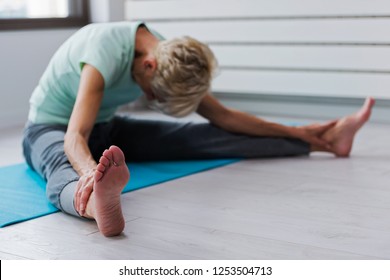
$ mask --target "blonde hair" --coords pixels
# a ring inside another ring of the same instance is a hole
[[[217,66],[217,61],[214,55],[208,46],[190,37],[185,37],[159,42],[154,54],[156,58],[157,68],[151,81],[151,88],[154,94],[166,101],[162,103],[156,102],[151,106],[166,114],[178,117],[183,117],[195,111],[203,97],[205,96],[211,85],[211,81]]]

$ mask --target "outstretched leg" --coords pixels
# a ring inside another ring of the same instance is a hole
[[[353,144],[354,138],[356,134],[359,130],[369,119],[371,114],[372,108],[375,104],[375,100],[369,96],[363,105],[360,110],[353,114],[345,117],[338,120],[335,126],[330,129],[323,135],[323,139],[329,142],[331,146],[330,150],[326,150],[333,153],[339,157],[348,157],[351,151]]]
[[[232,158],[254,158],[277,157],[308,155],[310,151],[310,145],[298,139],[270,137],[257,137],[241,134],[231,133],[215,126],[209,123],[190,123],[135,119],[124,117],[116,117],[111,124],[111,128],[108,134],[112,144],[116,145],[122,148],[127,160],[133,161],[156,161],[179,160],[211,159]],[[95,159],[102,153],[94,152]]]
[[[99,229],[104,236],[114,236],[119,234],[123,231],[125,224],[121,208],[120,197],[122,191],[129,179],[129,172],[125,162],[125,158],[121,149],[115,146],[111,146],[108,150],[105,151],[99,161],[94,177],[95,182],[93,191],[87,204],[86,211],[86,217],[92,218],[96,220]]]

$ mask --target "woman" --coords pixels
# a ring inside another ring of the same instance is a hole
[[[95,219],[99,229],[105,237],[121,234],[125,224],[120,205],[120,194],[129,179],[129,172],[124,161],[166,160],[237,157],[250,158],[306,155],[313,151],[323,151],[344,157],[349,155],[352,147],[354,135],[369,118],[375,100],[368,98],[360,111],[339,120],[320,125],[316,124],[307,126],[291,127],[265,121],[244,113],[226,108],[209,94],[212,76],[217,64],[214,56],[207,46],[189,37],[165,41],[159,34],[150,29],[143,22],[121,22],[89,25],[79,30],[60,47],[50,62],[30,100],[30,110],[23,141],[24,153],[27,163],[47,181],[47,194],[50,201],[63,212],[80,217]],[[179,118],[195,111],[211,123],[199,124],[137,120],[114,115],[118,106],[134,101],[144,93],[155,109]]]

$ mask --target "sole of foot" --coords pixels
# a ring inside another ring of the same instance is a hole
[[[121,193],[128,181],[130,176],[125,160],[124,154],[120,148],[116,146],[111,146],[109,149],[105,150],[97,166],[94,177],[95,182],[94,189],[91,195],[90,202],[87,206],[87,211],[96,221],[99,229],[102,234],[107,237],[119,235],[123,231],[125,224],[124,218],[122,212],[120,199]]]

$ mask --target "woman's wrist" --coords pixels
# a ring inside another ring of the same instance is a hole
[[[289,127],[291,126],[287,127],[287,132],[286,132],[288,137],[291,138],[300,138],[300,137],[302,134],[302,128],[298,127]]]

